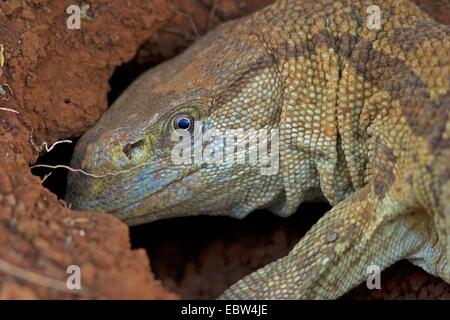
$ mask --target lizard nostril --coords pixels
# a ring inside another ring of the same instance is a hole
[[[133,154],[133,150],[140,149],[144,146],[144,142],[143,140],[139,140],[133,143],[126,144],[123,149],[124,154],[126,155],[129,160],[131,160]]]

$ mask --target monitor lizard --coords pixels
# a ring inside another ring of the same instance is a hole
[[[165,218],[204,214],[242,218],[256,209],[265,208],[282,217],[290,216],[305,201],[327,200],[333,207],[309,231],[288,255],[252,273],[229,288],[220,298],[229,299],[335,299],[367,279],[369,267],[375,265],[381,270],[401,259],[406,259],[450,283],[450,61],[450,28],[437,23],[408,1],[400,0],[371,1],[359,0],[281,0],[247,17],[225,23],[206,35],[180,55],[153,68],[138,78],[115,102],[96,125],[83,135],[76,147],[71,166],[82,171],[69,173],[67,200],[75,209],[111,212],[131,226]],[[176,143],[171,137],[174,129],[195,130],[196,126],[224,129],[267,129],[279,132],[279,170],[272,175],[263,175],[256,164],[174,163],[170,156]]]

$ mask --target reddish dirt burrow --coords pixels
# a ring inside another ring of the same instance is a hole
[[[178,232],[170,221],[135,229],[142,240],[150,231],[151,244],[134,240],[134,246],[146,246],[157,277],[175,294],[168,291],[152,275],[148,258],[143,249],[131,250],[128,227],[108,214],[71,211],[32,174],[29,168],[44,151],[42,146],[65,138],[78,136],[95,123],[107,107],[108,82],[117,66],[132,59],[143,67],[160,62],[176,54],[220,22],[245,15],[271,2],[254,0],[124,1],[76,1],[84,9],[80,30],[68,30],[66,26],[66,8],[75,1],[34,0],[0,2],[0,43],[3,47],[4,64],[0,71],[0,115],[0,299],[78,298],[159,299],[188,298],[213,298],[229,285],[247,273],[286,253],[314,221],[303,221],[294,216],[291,220],[268,218],[237,222],[221,233],[210,229],[211,237],[199,238],[191,244],[182,237],[193,238],[198,230],[193,226],[198,220],[183,220]],[[383,274],[383,287],[389,289],[374,293],[360,287],[348,294],[345,298],[448,298],[450,286],[406,263],[396,265]],[[448,1],[421,1],[421,6],[443,22],[449,22]],[[67,291],[66,286],[68,265],[79,265],[82,271],[82,291]],[[203,228],[215,222],[207,221]],[[317,219],[318,215],[310,215],[312,220]],[[160,232],[170,235],[164,238]]]
[[[37,157],[42,143],[52,143],[61,138],[80,135],[97,120],[107,106],[108,80],[117,66],[133,57],[141,44],[157,30],[170,16],[170,12],[163,0],[143,1],[94,1],[84,12],[80,30],[69,30],[66,26],[66,9],[73,1],[34,0],[30,1],[2,1],[0,5],[0,42],[4,49],[4,63],[0,80],[4,91],[0,106],[20,113],[0,109],[0,299],[25,298],[131,298],[156,299],[177,298],[174,294],[167,292],[151,274],[145,250],[131,250],[127,226],[108,215],[77,212],[66,209],[56,196],[43,187],[39,178],[31,174],[29,167]],[[68,291],[66,287],[66,268],[70,265],[79,265],[82,271],[82,292]]]
[[[171,19],[149,38],[139,51],[136,58],[139,63],[157,63],[166,59],[174,56],[190,45],[198,38],[222,22],[238,18],[264,7],[273,2],[273,0],[173,0],[168,3],[172,14]]]

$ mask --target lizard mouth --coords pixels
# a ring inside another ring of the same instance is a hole
[[[190,193],[184,184],[186,181],[201,169],[200,167],[191,170],[168,182],[152,192],[147,194],[139,199],[128,203],[125,205],[108,211],[116,217],[130,225],[136,225],[146,223],[164,218],[168,218],[180,215],[176,213],[171,214],[167,212],[172,208],[179,206],[182,202],[187,201],[191,198]],[[202,186],[196,185],[197,189]]]
[[[125,222],[144,219],[148,222],[158,219],[160,211],[170,206],[174,206],[190,198],[189,186],[200,188],[201,186],[197,185],[193,186],[191,182],[185,182],[193,179],[186,179],[192,176],[201,168],[195,168],[180,173],[180,171],[175,169],[168,169],[169,166],[157,167],[150,165],[147,167],[142,165],[140,171],[119,179],[120,176],[115,176],[96,179],[91,177],[71,175],[69,179],[69,190],[67,193],[67,202],[72,204],[73,208],[78,210],[99,211],[108,212]],[[96,192],[93,190],[101,190]]]

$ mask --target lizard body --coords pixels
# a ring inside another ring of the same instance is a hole
[[[337,298],[367,278],[367,266],[376,265],[383,269],[401,259],[407,259],[450,283],[450,64],[449,59],[450,29],[437,23],[408,1],[320,0],[280,0],[272,5],[248,17],[224,24],[201,39],[179,56],[154,68],[136,80],[109,109],[98,123],[82,137],[77,145],[71,166],[101,176],[95,177],[70,172],[67,199],[76,209],[112,212],[131,225],[167,218],[197,214],[226,215],[241,218],[257,208],[267,208],[282,217],[294,213],[301,202],[325,198],[334,207],[322,217],[288,255],[250,274],[225,292],[222,298]],[[174,164],[170,157],[174,145],[171,134],[180,115],[220,130],[231,128],[279,130],[280,167],[275,175],[262,175],[256,164]],[[378,4],[381,14],[380,29],[369,28],[367,22],[368,6]]]

